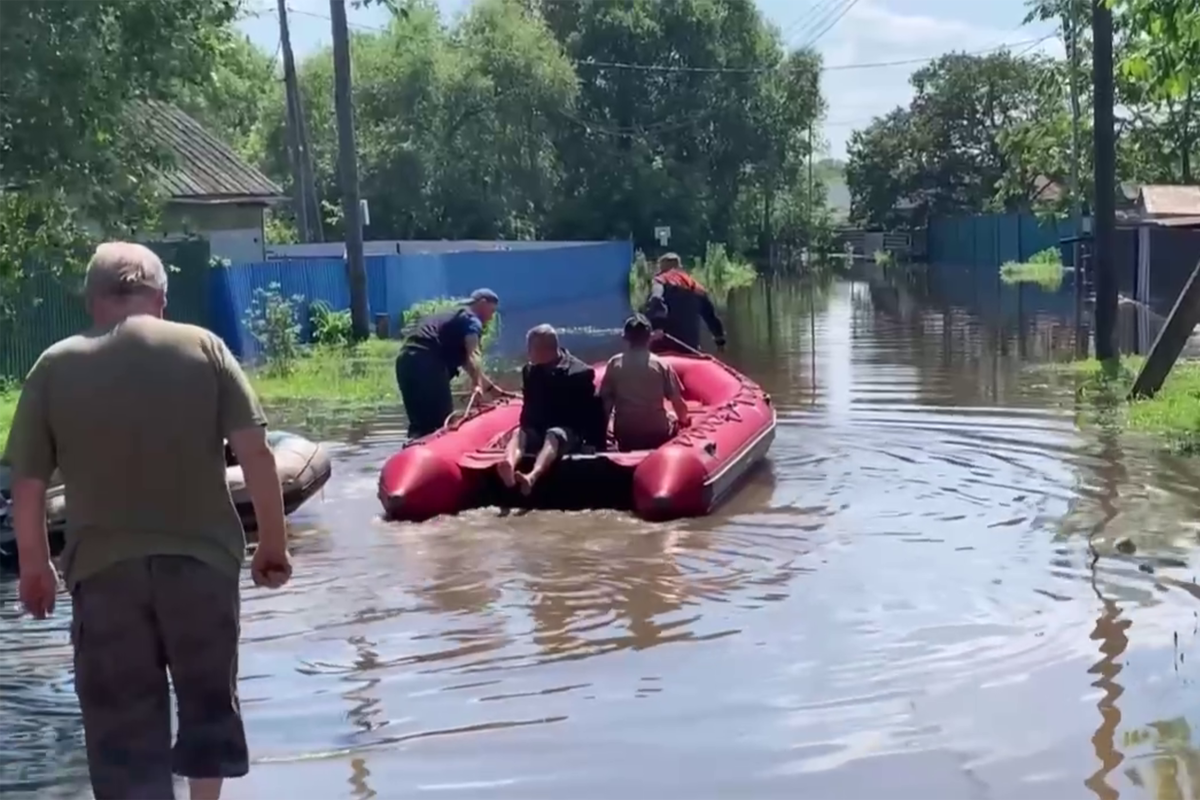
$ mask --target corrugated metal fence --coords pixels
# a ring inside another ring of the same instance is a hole
[[[395,331],[403,312],[418,302],[443,297],[464,297],[477,288],[488,287],[501,296],[503,320],[502,345],[510,336],[521,336],[533,314],[543,315],[535,321],[574,327],[615,327],[623,310],[607,304],[583,303],[601,296],[627,302],[628,274],[633,255],[630,241],[571,244],[534,250],[472,251],[371,256],[367,258],[369,313],[387,314]],[[315,258],[278,260],[212,270],[209,288],[209,327],[221,336],[241,359],[254,359],[259,346],[243,323],[257,291],[276,285],[278,293],[305,306],[321,300],[336,312],[349,308],[349,292],[345,266],[341,259]]]
[[[627,306],[628,273],[633,255],[630,241],[573,243],[538,249],[425,253],[367,257],[368,297],[371,314],[387,313],[395,330],[404,311],[419,302],[440,297],[464,297],[476,288],[488,287],[500,294],[505,323],[501,343],[522,338],[524,329],[538,322],[575,327],[616,327]],[[349,288],[344,261],[339,258],[290,259],[229,266],[210,266],[208,245],[205,241],[153,244],[171,269],[168,318],[208,327],[222,337],[239,358],[254,359],[259,346],[244,324],[257,291],[274,289],[304,307],[321,300],[336,312],[349,308]],[[45,346],[85,329],[88,323],[76,278],[62,281],[41,274],[27,283],[15,317],[0,323],[0,376],[23,377]],[[612,298],[612,302],[596,302],[597,298]]]
[[[1030,214],[996,214],[941,218],[932,219],[928,228],[928,259],[931,264],[996,269],[1008,261],[1024,261],[1042,250],[1059,247],[1060,239],[1076,235],[1072,220],[1044,221]],[[1071,252],[1063,253],[1064,265],[1071,266]]]
[[[0,318],[0,378],[22,378],[48,345],[86,329],[89,323],[82,297],[82,282],[77,272],[59,277],[45,272],[35,274],[22,283],[12,316]],[[205,324],[208,318],[208,283],[210,248],[205,241],[149,243],[170,269],[167,318],[194,324]]]

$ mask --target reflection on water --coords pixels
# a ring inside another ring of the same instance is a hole
[[[1200,466],[1151,453],[1138,443],[1076,429],[1069,388],[1028,373],[1022,366],[1070,347],[1069,322],[1026,297],[1015,319],[984,303],[870,280],[817,287],[766,281],[730,298],[730,358],[773,393],[780,428],[768,465],[713,518],[651,525],[621,514],[511,514],[485,510],[415,526],[380,522],[374,497],[378,466],[401,440],[402,419],[322,432],[339,462],[325,495],[294,518],[297,580],[280,593],[246,589],[242,691],[257,763],[251,777],[229,786],[229,797],[391,798],[436,788],[443,797],[563,798],[657,797],[1032,798],[1196,798],[1200,753],[1190,731],[1200,720],[1194,661],[1200,593],[1194,581]],[[17,618],[13,581],[5,579],[0,652],[0,787],[7,797],[84,797],[86,784],[63,614],[41,624]],[[599,358],[613,344],[610,338],[572,345]],[[1112,544],[1133,537],[1137,553],[1123,556]]]

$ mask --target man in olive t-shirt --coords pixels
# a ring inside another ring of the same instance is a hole
[[[614,356],[607,363],[599,393],[603,401],[606,420],[611,414],[613,421],[613,432],[619,448],[624,451],[647,450],[659,447],[689,424],[689,414],[678,375],[666,361],[649,351],[652,332],[650,321],[642,315],[636,314],[625,321],[623,334],[626,344],[625,352]],[[664,406],[670,404],[676,415],[671,417]]]
[[[258,585],[280,586],[290,575],[280,487],[265,436],[265,418],[242,370],[219,338],[202,328],[163,320],[168,277],[158,256],[140,244],[101,244],[88,266],[84,289],[94,328],[53,345],[43,353],[24,383],[6,449],[14,474],[13,515],[19,549],[21,600],[30,613],[42,618],[53,610],[57,579],[46,538],[45,491],[55,468],[64,480],[68,524],[61,564],[72,601],[72,645],[93,791],[97,800],[174,797],[172,773],[190,778],[192,798],[217,798],[224,779],[248,772],[248,752],[236,687],[239,628],[239,579],[245,551],[244,533],[225,481],[224,441],[228,439],[244,469],[259,525],[260,541],[251,570]],[[178,698],[178,738],[172,749],[168,669]]]

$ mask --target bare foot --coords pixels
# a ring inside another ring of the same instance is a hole
[[[507,488],[512,489],[516,484],[516,479],[514,466],[506,460],[497,463],[496,469],[500,479]]]
[[[515,477],[516,481],[519,485],[521,493],[526,496],[530,495],[534,487],[537,477],[531,474],[517,473]]]

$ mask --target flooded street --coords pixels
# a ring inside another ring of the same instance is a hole
[[[255,764],[249,777],[228,785],[227,798],[573,798],[768,798],[1069,800],[1073,798],[1200,798],[1200,513],[1200,460],[1173,459],[1130,437],[1078,428],[1066,380],[1023,368],[1058,344],[1052,317],[1032,315],[1011,322],[987,306],[942,308],[884,287],[841,281],[814,298],[793,283],[759,284],[730,301],[730,360],[771,391],[780,417],[777,437],[764,469],[714,517],[655,526],[617,513],[503,515],[489,509],[416,526],[381,523],[375,489],[379,467],[402,439],[400,417],[325,433],[337,463],[327,490],[293,517],[295,580],[278,593],[246,588],[241,692]],[[0,629],[0,790],[6,798],[90,797],[71,679],[66,607],[44,624],[19,618],[13,576],[4,576]],[[1131,536],[1137,554],[1121,555],[1112,545]]]

